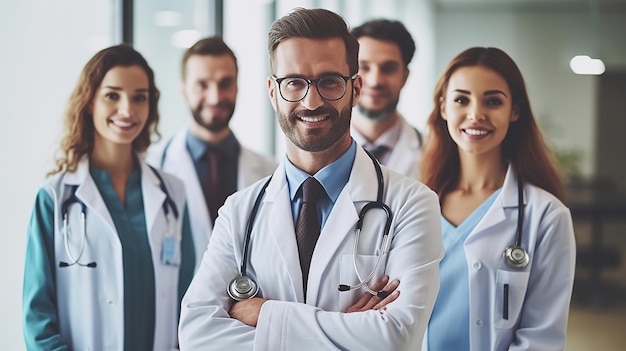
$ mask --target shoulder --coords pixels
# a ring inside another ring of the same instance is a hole
[[[44,192],[53,197],[62,191],[66,174],[66,172],[60,172],[51,176],[41,183],[38,193],[40,194]]]
[[[159,142],[153,144],[148,148],[145,159],[149,164],[159,167],[163,164],[164,159],[168,154],[172,150],[170,146],[174,143],[179,143],[184,142],[185,136],[187,129],[186,127],[182,127],[173,135],[166,138],[162,138]],[[181,148],[179,147],[173,149],[176,150]]]
[[[255,197],[264,189],[274,175],[268,175],[241,189],[229,196],[229,199],[232,199],[232,201],[237,201],[242,202],[250,201],[250,199]]]
[[[242,145],[241,150],[240,157],[242,161],[250,162],[254,162],[262,164],[270,165],[270,166],[274,167],[278,164],[273,158],[268,155],[260,153]]]
[[[144,161],[144,169],[148,170],[156,177],[155,182],[163,182],[165,186],[167,191],[174,194],[178,197],[185,198],[185,187],[183,182],[177,177],[167,172],[157,168]]]
[[[395,202],[399,202],[402,206],[423,205],[434,206],[439,211],[439,201],[436,193],[426,185],[414,178],[409,177],[384,166],[380,166],[383,171],[383,176],[386,178],[387,190],[386,198],[390,198]]]
[[[544,213],[561,212],[567,212],[569,215],[569,210],[566,205],[553,195],[549,192],[543,189],[532,184],[525,184],[524,188],[525,192],[527,205],[533,208],[537,209],[541,209]]]

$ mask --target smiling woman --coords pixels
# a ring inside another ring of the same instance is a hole
[[[498,48],[473,47],[463,51],[453,58],[441,74],[434,91],[434,107],[428,121],[430,134],[425,145],[420,167],[423,181],[438,193],[441,205],[441,225],[446,254],[440,265],[441,287],[430,321],[424,350],[506,350],[519,347],[527,349],[563,349],[573,284],[576,252],[572,219],[569,209],[564,205],[563,180],[537,126],[521,72],[510,56]]]
[[[65,118],[65,136],[61,144],[61,155],[57,160],[57,167],[38,192],[28,229],[23,295],[23,322],[25,342],[28,350],[74,349],[91,349],[144,350],[176,348],[178,311],[183,292],[191,280],[195,263],[195,256],[185,201],[184,187],[179,180],[149,167],[143,160],[142,153],[148,148],[159,118],[157,107],[159,92],[155,85],[153,71],[140,53],[125,44],[102,49],[85,65],[70,99]],[[93,290],[85,294],[85,286]]]

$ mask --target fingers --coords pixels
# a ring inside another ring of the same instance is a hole
[[[372,285],[370,287],[371,290],[378,292],[378,294],[373,295],[366,291],[359,300],[353,305],[348,308],[346,312],[348,313],[353,312],[360,312],[370,310],[384,310],[388,304],[394,301],[399,297],[400,293],[397,289],[399,285],[399,280],[395,279],[389,282],[389,276],[386,275],[382,277]]]
[[[389,275],[385,275],[379,279],[376,283],[371,286],[370,288],[375,291],[379,291],[383,289],[388,283],[389,279]]]
[[[384,294],[379,293],[378,296],[381,300],[373,306],[373,310],[385,309],[388,304],[396,300],[400,296],[400,291],[395,289],[399,288],[398,287],[400,282],[396,279],[392,280],[382,291]]]
[[[364,311],[370,309],[375,305],[377,301],[371,301],[374,296],[366,292],[356,303],[349,308],[346,312],[351,312]],[[371,288],[376,291],[383,288],[387,283],[390,278],[386,275],[378,280]]]

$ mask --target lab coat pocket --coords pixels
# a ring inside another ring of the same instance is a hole
[[[518,321],[524,301],[529,277],[529,272],[518,272],[503,270],[498,270],[496,278],[496,288],[494,312],[495,312],[494,321],[494,327],[501,329],[508,329],[513,327]]]
[[[372,273],[372,277],[366,282],[369,286],[373,285],[383,274],[385,269],[384,264],[385,263],[384,256],[380,265],[374,273],[373,271],[379,258],[380,257],[373,255],[356,255],[356,263],[358,271],[362,280],[366,280]],[[354,263],[354,255],[350,254],[346,254],[341,256],[340,279],[340,284],[348,285],[351,287],[357,287],[360,283]],[[340,292],[340,304],[343,312],[344,311],[356,302],[367,290],[363,287],[348,291]]]

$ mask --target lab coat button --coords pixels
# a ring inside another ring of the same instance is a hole
[[[113,298],[107,298],[106,301],[108,304],[112,304],[111,305],[116,303],[116,300]]]
[[[479,319],[474,322],[475,326],[480,327],[484,326],[483,325],[483,321]]]
[[[473,263],[473,267],[477,270],[478,270],[478,271],[482,269],[482,263],[480,261],[476,261]]]

